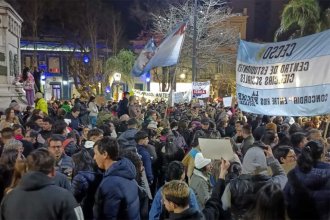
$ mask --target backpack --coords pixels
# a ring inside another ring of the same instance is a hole
[[[189,146],[186,143],[186,142],[183,136],[178,132],[174,130],[172,132],[174,136],[174,144],[182,149],[186,152],[186,148]]]

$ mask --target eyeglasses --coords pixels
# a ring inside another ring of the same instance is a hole
[[[292,158],[296,158],[296,155],[289,155],[286,157]]]

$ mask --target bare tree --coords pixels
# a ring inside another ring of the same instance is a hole
[[[125,27],[123,22],[121,13],[117,11],[112,7],[108,8],[105,8],[102,16],[105,18],[102,20],[106,20],[109,21],[104,23],[104,28],[102,28],[103,35],[105,38],[106,45],[107,45],[111,46],[112,54],[115,55],[118,53],[120,46],[122,40],[124,35]]]
[[[229,27],[226,25],[226,21],[232,16],[234,16],[224,0],[201,0],[197,10],[197,50],[198,70],[210,71],[210,64],[219,63],[225,63],[230,64],[234,63],[236,57],[235,53],[229,52],[228,48],[236,47],[239,39],[239,32],[237,28]],[[193,14],[194,16],[193,6],[194,0],[187,0],[181,3],[172,4],[160,14],[152,14],[153,24],[153,31],[156,33],[161,33],[165,35],[174,25],[185,20],[188,20],[188,26],[185,39],[181,53],[181,58],[179,66],[182,67],[191,69],[191,65],[193,41]]]

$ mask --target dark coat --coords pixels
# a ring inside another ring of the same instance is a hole
[[[106,171],[97,191],[96,196],[94,210],[94,219],[130,219],[140,220],[140,206],[139,201],[138,186],[135,180],[136,175],[136,171],[135,167],[131,161],[125,158],[121,158],[116,162],[108,169]]]
[[[288,214],[291,219],[329,219],[330,215],[329,209],[330,205],[330,169],[322,169],[314,168],[308,173],[304,173],[297,167],[288,173],[288,182],[284,189],[285,197],[288,203]]]
[[[79,171],[77,175],[73,177],[72,184],[72,192],[78,203],[80,203],[84,214],[85,219],[93,219],[93,207],[95,200],[95,194],[100,183],[102,179],[102,174],[100,173],[88,171]]]
[[[40,172],[30,171],[22,177],[21,181],[18,186],[5,196],[1,205],[0,214],[0,220],[9,219],[22,219],[20,220],[41,219],[56,220],[58,219],[67,220],[81,219],[83,214],[79,205],[75,200],[72,194],[66,190],[54,185],[54,183],[52,179],[46,175]]]

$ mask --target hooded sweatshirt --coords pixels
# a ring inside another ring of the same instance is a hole
[[[43,173],[34,171],[30,171],[22,177],[21,181],[18,186],[5,196],[0,208],[0,219],[21,219],[19,220],[42,219],[53,220],[60,219],[76,219],[78,220],[83,219],[83,216],[81,208],[70,192],[55,185],[52,179]]]
[[[106,170],[102,181],[99,186],[96,196],[94,210],[94,219],[121,219],[140,220],[140,207],[138,189],[138,185],[135,179],[136,175],[136,171],[135,167],[131,161],[125,158],[122,158],[115,162],[112,166]]]

